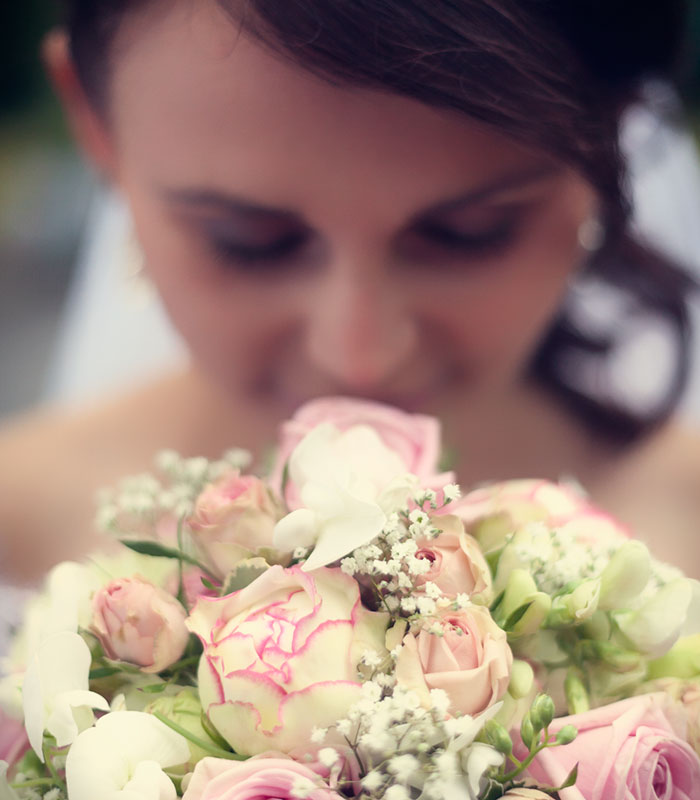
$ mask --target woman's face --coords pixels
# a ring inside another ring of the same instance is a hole
[[[470,121],[391,94],[334,86],[273,55],[238,30],[213,2],[196,5],[183,3],[127,19],[117,41],[110,101],[110,136],[115,177],[130,202],[149,271],[196,361],[237,397],[280,417],[308,398],[322,394],[352,394],[385,400],[407,408],[442,413],[479,395],[506,390],[522,376],[524,366],[559,305],[569,277],[582,258],[576,232],[595,211],[596,199],[592,188],[571,171]]]

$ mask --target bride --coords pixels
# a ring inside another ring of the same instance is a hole
[[[638,42],[622,20],[583,4],[521,0],[335,0],[184,2],[72,0],[65,30],[50,38],[46,57],[78,139],[96,166],[128,199],[147,270],[192,355],[190,368],[75,414],[47,412],[15,422],[0,434],[2,569],[27,578],[90,545],[93,490],[148,467],[160,447],[213,456],[234,443],[263,457],[279,423],[304,401],[324,394],[360,396],[439,416],[462,485],[515,477],[576,478],[599,504],[625,521],[662,556],[697,575],[700,570],[700,442],[671,415],[687,369],[689,277],[632,237],[618,142],[618,122],[644,76],[670,68],[679,32],[680,3],[654,2],[639,10]],[[616,344],[639,319],[665,324],[676,344],[671,371],[650,362],[663,384],[657,402],[643,410],[615,387]],[[576,298],[598,296],[603,286],[618,299],[617,325],[602,329]],[[641,30],[655,32],[651,49]]]

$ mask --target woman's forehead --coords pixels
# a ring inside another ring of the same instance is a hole
[[[159,17],[131,18],[116,47],[111,97],[115,139],[123,157],[135,160],[154,180],[185,188],[212,187],[244,194],[253,201],[287,207],[342,193],[349,203],[394,208],[398,217],[458,194],[543,161],[543,157],[466,118],[397,95],[331,84],[272,52],[245,33],[213,2],[200,5],[177,3]]]

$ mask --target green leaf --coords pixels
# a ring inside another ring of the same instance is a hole
[[[571,787],[575,784],[577,779],[578,773],[578,762],[573,768],[569,774],[564,782],[559,789],[563,789]]]
[[[221,591],[223,596],[247,587],[249,585],[271,567],[265,559],[258,557],[253,557],[242,561],[229,573],[225,580]]]
[[[507,619],[502,627],[507,631],[513,628],[525,614],[532,604],[532,600],[522,605],[514,611],[511,614]]]
[[[180,550],[166,546],[154,541],[140,540],[121,539],[120,542],[130,549],[138,553],[154,557],[160,557],[180,560],[197,567],[211,577],[214,577],[206,567],[198,561]]]
[[[168,683],[162,682],[164,683],[153,684],[138,688],[139,690],[147,694],[158,694],[163,692],[167,687]]]
[[[90,671],[89,676],[89,680],[96,680],[109,677],[123,671],[116,667],[100,667],[94,669]]]
[[[281,482],[281,496],[284,501],[285,498],[286,490],[288,482],[290,477],[289,460],[288,459],[285,463],[283,470]]]
[[[138,553],[149,556],[175,559],[179,560],[186,559],[185,554],[174,548],[168,547],[156,541],[122,539],[121,542],[130,549]]]
[[[502,590],[495,598],[491,604],[489,609],[493,615],[499,605],[502,601],[505,594],[505,590]]]
[[[211,591],[218,593],[219,589],[214,583],[202,575],[200,578],[201,582],[204,586],[206,588]]]

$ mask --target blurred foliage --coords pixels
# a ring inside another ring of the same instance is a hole
[[[0,0],[0,57],[2,67],[0,71],[0,122],[9,114],[20,111],[46,97],[50,91],[44,76],[39,54],[42,35],[57,21],[57,5],[51,0]]]
[[[688,42],[688,63],[687,78],[683,86],[683,93],[690,112],[691,120],[699,141],[700,139],[700,0],[691,0],[691,13]]]

